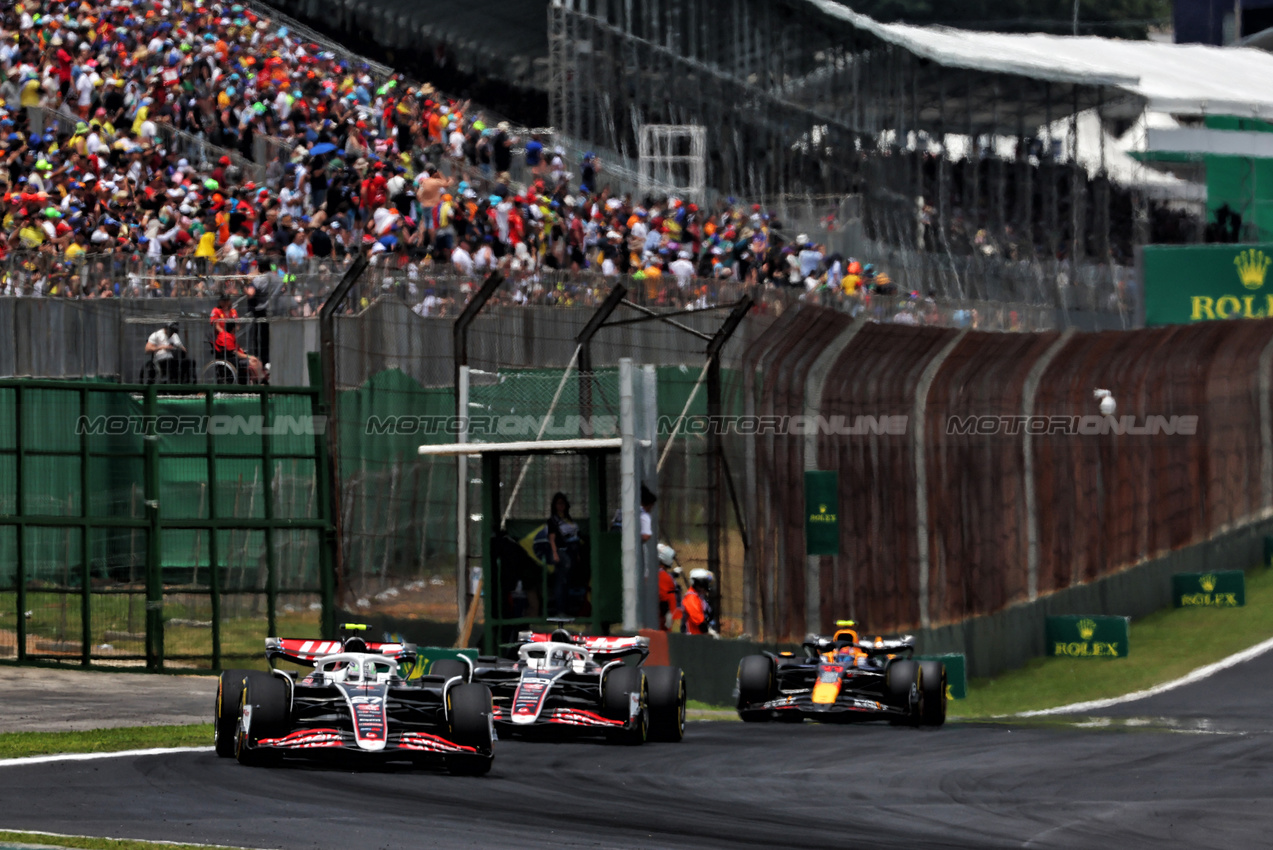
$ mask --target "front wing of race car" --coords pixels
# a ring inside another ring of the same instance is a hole
[[[311,757],[344,756],[373,760],[416,760],[435,755],[491,756],[490,748],[467,745],[456,741],[450,731],[444,700],[444,680],[426,682],[421,686],[356,685],[334,684],[314,686],[296,683],[292,691],[287,728],[263,730],[261,735],[247,735],[251,747],[261,753]],[[252,721],[250,705],[242,721],[250,734]]]
[[[857,720],[877,720],[895,717],[901,719],[909,718],[913,711],[907,706],[895,706],[882,701],[877,695],[860,694],[849,690],[842,690],[833,702],[814,702],[812,689],[784,694],[770,701],[748,705],[746,711],[772,711],[781,719],[804,719],[846,722]]]
[[[473,681],[488,685],[491,691],[493,719],[501,732],[517,732],[532,727],[547,727],[564,730],[572,728],[581,731],[630,731],[638,721],[641,706],[637,703],[627,705],[628,710],[621,717],[605,712],[601,689],[601,676],[595,673],[569,673],[539,675],[508,669],[478,669]]]

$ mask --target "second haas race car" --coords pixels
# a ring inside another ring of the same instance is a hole
[[[803,644],[805,657],[797,657],[789,653],[745,656],[738,667],[738,710],[742,720],[749,722],[817,720],[823,722],[850,722],[868,720],[888,720],[898,724],[941,726],[946,718],[946,671],[942,662],[913,660],[914,640],[910,636],[894,639],[879,638],[860,640],[852,620],[837,621],[838,630],[831,636],[810,635]]]
[[[374,643],[353,635],[340,641],[266,638],[266,655],[271,671],[226,670],[220,675],[215,712],[215,749],[218,756],[236,758],[245,765],[272,765],[285,756],[337,759],[350,763],[403,761],[415,764],[441,762],[452,774],[481,775],[489,771],[493,758],[490,690],[454,672],[403,679],[399,665],[410,665],[418,657],[415,646],[405,643]],[[278,659],[313,669],[299,674],[272,668]],[[342,627],[346,631],[362,631],[368,627],[351,623]]]
[[[616,743],[641,744],[647,740],[680,741],[684,733],[686,698],[685,678],[679,667],[642,666],[649,653],[647,637],[587,637],[559,628],[550,633],[520,632],[515,658],[480,657],[471,680],[491,688],[494,721],[500,735],[558,732],[603,736]],[[434,663],[432,673],[441,665],[448,676],[455,661]]]

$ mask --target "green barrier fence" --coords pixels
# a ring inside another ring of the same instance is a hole
[[[316,388],[132,385],[11,379],[0,381],[0,658],[161,667],[220,667],[223,658],[260,655],[263,637],[283,631],[302,638],[330,633],[333,591],[324,427]]]

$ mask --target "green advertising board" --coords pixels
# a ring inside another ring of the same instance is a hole
[[[407,679],[415,679],[428,674],[432,663],[439,660],[457,660],[463,656],[476,663],[479,654],[477,648],[470,648],[458,649],[450,647],[430,647],[422,646],[417,648],[417,657],[415,661],[408,669],[400,670],[400,675]]]
[[[839,553],[838,492],[838,473],[834,471],[811,471],[805,471],[806,543],[806,554],[811,556],[824,555],[835,555]]]
[[[1177,573],[1172,576],[1172,591],[1173,605],[1178,608],[1189,607],[1226,608],[1245,606],[1245,573],[1241,570],[1228,570],[1203,573]]]
[[[929,660],[940,661],[945,665],[947,677],[947,699],[966,699],[967,692],[966,658],[964,654],[953,654],[915,656],[917,660]]]
[[[1083,658],[1123,658],[1129,654],[1129,617],[1094,615],[1075,615],[1071,616],[1050,616],[1046,618],[1046,628],[1047,656]]]
[[[1273,260],[1273,244],[1249,245],[1227,244],[1223,245],[1154,245],[1144,247],[1142,255],[1143,293],[1146,325],[1182,324],[1213,320],[1273,317],[1273,281],[1268,281],[1268,269]]]

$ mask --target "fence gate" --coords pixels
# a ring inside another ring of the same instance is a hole
[[[324,420],[319,414],[319,390],[306,388],[135,385],[4,379],[0,383],[0,658],[159,668],[215,668],[238,665],[231,659],[259,658],[266,635],[317,637],[332,633],[333,599]]]

